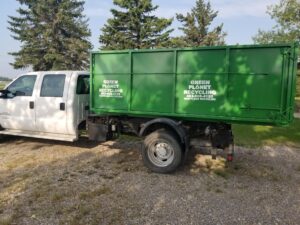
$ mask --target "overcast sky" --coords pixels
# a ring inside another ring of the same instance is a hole
[[[224,24],[224,31],[228,33],[226,40],[227,44],[249,44],[253,43],[252,38],[257,32],[258,29],[269,30],[274,26],[274,23],[266,13],[267,7],[269,5],[279,3],[279,0],[211,0],[212,8],[220,12],[213,25]],[[10,33],[7,29],[7,19],[8,15],[16,16],[16,10],[19,5],[17,1],[13,0],[7,0],[0,3],[0,31],[1,35],[0,54],[0,76],[14,77],[28,70],[14,70],[9,64],[9,62],[13,62],[13,57],[7,54],[10,52],[16,51],[20,48],[20,43],[11,38]],[[89,27],[92,33],[91,41],[94,47],[94,50],[99,48],[98,38],[100,34],[100,30],[110,16],[111,18],[110,9],[113,7],[112,0],[86,0],[85,9],[85,13],[89,20]],[[190,10],[195,5],[195,0],[153,0],[154,4],[159,5],[159,7],[155,14],[161,17],[171,18],[175,16],[176,13],[184,13]],[[180,34],[180,32],[176,29],[179,24],[175,20],[172,25],[175,29],[173,36]]]

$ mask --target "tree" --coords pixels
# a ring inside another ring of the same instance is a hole
[[[4,77],[0,76],[0,81],[11,81],[11,79],[7,77]]]
[[[101,48],[106,49],[130,49],[153,48],[163,47],[167,46],[169,40],[169,36],[173,29],[168,29],[172,22],[172,19],[158,18],[152,14],[159,6],[153,6],[151,0],[113,0],[113,4],[122,10],[111,9],[111,11],[113,18],[108,19],[107,22],[102,29],[102,33],[99,38],[99,42],[102,44]]]
[[[183,31],[184,35],[182,37],[173,39],[173,45],[180,47],[187,47],[206,46],[221,45],[226,44],[224,40],[226,33],[222,31],[223,29],[223,24],[219,25],[212,29],[210,29],[211,24],[217,16],[219,12],[212,10],[210,2],[205,3],[205,0],[196,0],[196,6],[192,8],[191,12],[190,12],[185,15],[181,14],[177,14],[177,20],[183,25],[179,29]]]
[[[282,43],[289,42],[300,41],[300,2],[297,0],[281,0],[279,4],[269,6],[267,12],[271,17],[271,18],[275,20],[277,24],[273,28],[271,31],[265,31],[259,30],[257,35],[253,39],[255,43]]]
[[[16,10],[19,16],[9,16],[9,25],[8,29],[13,33],[12,37],[21,42],[21,49],[17,52],[9,53],[14,56],[15,60],[12,64],[16,69],[23,68],[30,66],[35,70],[77,70],[86,68],[89,60],[89,49],[91,49],[91,45],[88,39],[90,35],[87,23],[87,20],[83,14],[84,1],[70,0],[17,0],[22,6]]]

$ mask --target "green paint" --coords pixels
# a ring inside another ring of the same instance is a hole
[[[178,119],[235,123],[286,125],[293,121],[293,113],[296,77],[296,44],[287,45],[264,45],[209,47],[180,49],[105,51],[91,53],[91,108],[94,113],[101,115],[124,115],[144,117],[173,117]],[[117,86],[102,86],[106,82],[116,82]],[[110,92],[115,94],[99,95],[99,89],[104,89],[101,93]],[[119,96],[120,90],[123,97]]]

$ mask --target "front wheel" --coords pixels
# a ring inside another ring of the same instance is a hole
[[[141,153],[144,165],[154,172],[161,173],[169,173],[174,171],[180,165],[182,158],[182,149],[178,141],[175,137],[171,132],[159,130],[152,133],[147,136],[144,141]]]

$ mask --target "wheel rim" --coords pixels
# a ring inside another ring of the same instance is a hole
[[[148,148],[148,151],[147,151],[149,159],[155,166],[161,167],[165,167],[169,165],[173,162],[174,158],[174,151],[173,147],[169,144],[165,142],[156,142]]]

